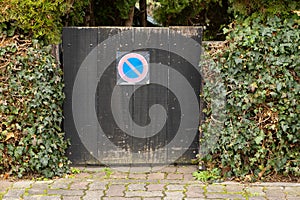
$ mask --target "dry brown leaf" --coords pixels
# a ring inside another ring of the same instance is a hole
[[[15,138],[15,136],[13,132],[9,132],[6,136],[5,142],[6,141],[12,138]]]

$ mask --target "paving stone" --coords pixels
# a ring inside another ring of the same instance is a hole
[[[72,183],[72,180],[71,180],[65,179],[67,180],[59,180],[54,182],[50,187],[52,189],[68,189],[70,184]]]
[[[152,173],[148,174],[148,175],[147,179],[154,180],[160,180],[164,179],[165,175],[164,173],[158,172],[154,172],[156,173]]]
[[[266,200],[266,198],[262,196],[252,196],[254,197],[250,197],[247,199],[252,200]]]
[[[82,172],[80,173],[75,175],[76,179],[82,179],[91,178],[92,176],[92,174],[87,172]]]
[[[101,180],[106,178],[107,177],[105,172],[99,172],[95,173],[91,173],[91,176],[88,178],[87,179],[93,180],[97,180],[101,179]]]
[[[82,196],[84,195],[84,191],[82,190],[61,190],[63,189],[57,190],[51,189],[46,192],[51,195],[56,195],[71,196]]]
[[[128,177],[130,178],[128,179],[143,179],[143,180],[147,178],[147,174],[145,173],[130,173]]]
[[[285,200],[285,197],[281,197],[269,196],[271,197],[266,197],[266,199],[271,200]]]
[[[141,191],[146,190],[146,186],[145,188],[146,184],[145,183],[141,183],[139,184],[129,184],[128,186],[128,190],[131,191],[139,191],[140,190]]]
[[[140,200],[143,198],[139,197],[126,198],[124,197],[104,197],[103,200],[125,200],[123,199],[128,200]]]
[[[17,198],[21,197],[25,192],[25,189],[10,189],[4,196],[4,198],[10,197]]]
[[[184,179],[183,178],[183,174],[174,173],[171,173],[167,174],[167,179],[178,180]]]
[[[197,197],[199,198],[184,198],[184,200],[206,200],[206,198],[201,198]]]
[[[195,177],[191,174],[183,174],[183,180],[187,181],[188,179],[188,181],[195,180]]]
[[[97,191],[87,191],[86,194],[82,199],[85,200],[101,200],[102,196],[103,198],[104,192],[104,191],[99,190]]]
[[[86,190],[88,185],[90,184],[90,182],[84,181],[78,181],[80,182],[75,182],[71,184],[69,188],[71,189],[78,190]]]
[[[223,185],[215,184],[211,184],[213,185],[208,185],[206,188],[207,192],[213,193],[214,192],[225,192],[225,186]]]
[[[187,187],[186,196],[188,198],[192,198],[190,197],[194,198],[199,197],[204,198],[204,192],[203,187],[199,186],[189,186]]]
[[[230,193],[237,192],[244,192],[244,186],[242,185],[226,185],[225,190]]]
[[[89,190],[102,190],[106,189],[107,182],[106,184],[106,182],[96,181],[98,182],[94,182],[89,185]]]
[[[165,195],[164,200],[168,200],[181,199],[184,197],[183,191],[175,191],[171,192],[165,192]]]
[[[0,193],[8,191],[6,190],[9,189],[11,186],[12,188],[13,183],[9,181],[1,181],[0,179]]]
[[[5,197],[5,196],[1,199],[4,200],[22,200],[22,199],[18,197],[19,198],[13,197]]]
[[[247,199],[244,197],[240,194],[233,194],[217,193],[206,193],[206,198],[209,199],[237,199],[235,200],[240,199]]]
[[[293,196],[287,195],[286,198],[288,200],[299,200],[300,198],[300,196]]]
[[[146,186],[148,192],[149,191],[157,191],[164,190],[164,188],[165,184],[150,184]]]
[[[115,172],[111,174],[110,177],[112,179],[125,179],[129,176],[128,175],[127,173],[119,172]]]
[[[117,196],[123,196],[124,194],[125,189],[125,185],[111,185],[106,192],[106,196],[110,197]]]
[[[284,192],[289,195],[295,195],[300,196],[300,186],[298,187],[291,187],[287,186],[289,187],[285,187]]]
[[[259,186],[260,187],[256,186],[250,186],[252,187],[248,187],[244,188],[244,192],[245,190],[246,192],[252,194],[250,195],[260,196],[264,196],[265,194],[263,190],[264,190],[264,188]]]
[[[81,200],[81,197],[79,196],[62,196],[62,199],[65,200]]]
[[[22,180],[23,181],[19,181],[13,184],[13,188],[18,188],[23,189],[31,187],[31,185],[33,182],[34,181],[30,181]]]
[[[167,185],[167,190],[170,191],[180,191],[178,190],[183,191],[184,189],[184,185],[174,184],[170,185]]]
[[[48,189],[53,182],[54,181],[45,181],[47,182],[42,181],[38,181],[33,183],[31,188],[36,189]]]
[[[171,173],[175,173],[177,171],[177,167],[173,166],[166,166],[162,167],[159,171],[160,172]]]
[[[192,165],[188,166],[181,166],[177,168],[177,172],[182,173],[192,174],[193,172],[197,171],[197,169],[196,165]]]
[[[265,192],[267,197],[269,198],[272,197],[276,197],[280,199],[284,199],[285,198],[285,194],[283,189],[285,188],[282,187],[270,187],[266,188]]]
[[[125,193],[125,197],[163,197],[163,195],[162,191],[126,191]]]
[[[42,195],[47,193],[47,190],[43,189],[37,189],[33,188],[31,189],[30,189],[26,192],[30,195]]]
[[[142,199],[145,200],[161,200],[161,197],[147,197],[149,198],[146,197]]]
[[[160,180],[159,183],[168,184],[189,184],[192,182],[182,180],[174,179],[162,179],[164,180]]]
[[[296,183],[282,182],[261,182],[257,183],[252,183],[251,185],[267,187],[300,187],[300,183]]]
[[[24,196],[23,200],[61,200],[61,197],[57,195],[50,196],[34,195],[32,196]],[[73,200],[75,200],[74,198]]]

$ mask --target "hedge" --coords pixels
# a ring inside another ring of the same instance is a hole
[[[206,113],[207,117],[201,127],[202,136],[201,140],[202,146],[202,151],[199,155],[200,163],[205,165],[209,169],[219,168],[223,177],[237,177],[241,180],[247,180],[254,181],[259,179],[264,180],[269,176],[280,175],[300,176],[300,170],[300,45],[299,16],[293,14],[287,18],[282,18],[274,16],[264,18],[257,15],[242,22],[235,22],[226,31],[228,35],[226,40],[218,51],[207,59],[204,76],[210,76],[204,87],[203,98],[207,105]]]
[[[62,73],[60,66],[50,54],[51,47],[42,47],[36,40],[32,40],[22,35],[15,34],[11,37],[7,36],[7,33],[14,33],[7,29],[6,25],[1,24],[0,47],[0,132],[0,173],[10,175],[16,175],[19,177],[29,174],[38,174],[47,177],[60,176],[68,171],[68,166],[69,162],[65,155],[65,152],[69,142],[64,139],[64,134],[61,128],[62,117],[62,104],[64,99]]]

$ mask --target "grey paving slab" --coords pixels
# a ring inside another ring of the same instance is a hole
[[[206,188],[207,192],[211,193],[216,192],[220,193],[221,192],[225,192],[225,186],[223,185],[219,185],[211,184],[213,185],[208,185]]]
[[[185,192],[187,198],[204,198],[205,196],[204,194],[205,192],[202,186],[198,186],[192,185],[194,186],[188,186],[186,192],[186,194]]]
[[[82,199],[85,200],[101,200],[102,196],[103,198],[104,192],[105,191],[99,190],[95,191],[90,191],[86,192],[86,193],[85,197],[84,195]]]
[[[191,166],[182,166],[177,168],[177,172],[180,173],[192,174],[193,172],[197,171],[197,166],[193,165],[189,165]]]
[[[68,189],[71,184],[73,181],[74,180],[68,179],[61,179],[56,181],[49,187],[52,189]]]
[[[147,174],[145,173],[130,173],[128,176],[129,179],[142,179],[143,180],[147,179]]]
[[[148,192],[149,191],[163,191],[164,190],[165,184],[160,184],[152,183],[146,186]]]
[[[65,200],[81,200],[83,199],[79,196],[62,196],[62,199]],[[95,198],[95,197],[94,196],[94,198]]]
[[[24,195],[25,191],[25,189],[11,189],[4,195],[3,199],[12,198],[19,198]]]
[[[171,173],[167,174],[167,175],[166,179],[178,180],[182,180],[183,178],[183,174],[181,173]]]
[[[166,191],[165,194],[164,200],[170,199],[171,200],[178,199],[182,199],[184,196],[183,191]]]
[[[134,184],[129,184],[127,187],[129,192],[130,191],[146,191],[146,186],[145,188],[146,184],[147,183],[138,183]]]
[[[236,194],[220,193],[207,193],[206,196],[207,199],[235,199],[237,200],[240,199],[238,200],[242,199],[246,199],[245,197],[240,194]]]
[[[285,186],[284,192],[289,195],[299,196],[299,200],[300,198],[300,187],[295,187],[287,186],[286,188]]]
[[[116,185],[110,185],[108,189],[105,193],[107,197],[111,197],[118,196],[120,197],[124,196],[125,186],[126,185],[120,184]]]
[[[160,180],[164,179],[166,174],[161,172],[156,172],[148,174],[148,178],[146,179],[151,180]]]
[[[265,187],[257,186],[252,186],[250,187],[245,187],[244,190],[246,192],[253,195],[258,196],[263,196],[265,195],[264,188]],[[236,187],[235,185],[234,187]]]
[[[48,196],[38,195],[35,195],[31,196],[24,196],[24,198],[22,199],[27,200],[61,200],[61,196],[57,195]]]
[[[227,192],[232,193],[236,192],[234,193],[244,192],[244,188],[246,188],[242,185],[226,185],[225,190]]]
[[[96,181],[91,183],[90,182],[89,188],[90,192],[92,190],[102,190],[106,189],[106,188],[108,184],[107,182],[100,181]]]
[[[169,184],[171,185],[167,185],[167,191],[183,191],[185,186],[186,185],[178,184]]]
[[[34,181],[21,180],[23,181],[19,181],[13,184],[13,188],[18,188],[22,189],[23,188],[24,189],[30,187],[33,182]]]
[[[250,197],[247,199],[252,200],[266,200],[266,198],[262,196],[252,196],[254,197]]]
[[[126,191],[125,193],[125,197],[162,197],[164,196],[162,191]]]
[[[32,188],[27,190],[28,195],[42,195],[47,193],[47,190],[45,189],[36,188]]]
[[[67,190],[63,189],[57,190],[51,189],[47,191],[47,194],[52,195],[56,195],[71,196],[82,196],[84,195],[84,191],[82,190]]]
[[[72,190],[85,190],[89,187],[87,186],[91,183],[88,181],[78,181],[76,182],[72,182],[74,183],[70,184],[69,188]]]

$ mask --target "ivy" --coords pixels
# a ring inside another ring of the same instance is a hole
[[[14,34],[13,38],[2,33],[0,47],[0,119],[0,173],[5,173],[15,175],[21,177],[29,173],[39,174],[46,177],[60,176],[68,171],[68,162],[65,153],[68,143],[65,139],[61,125],[63,117],[62,114],[62,105],[64,98],[62,76],[63,75],[60,66],[50,54],[51,47],[42,47],[36,40],[32,40],[22,35]]]
[[[207,117],[201,128],[203,135],[201,142],[207,151],[199,155],[201,163],[206,163],[207,168],[220,168],[224,177],[237,177],[250,180],[263,179],[270,175],[279,174],[300,176],[300,69],[300,47],[299,15],[282,18],[276,16],[251,18],[242,22],[234,22],[230,28],[225,30],[228,35],[227,40],[205,64],[214,75],[205,84],[203,98],[208,106],[205,110]],[[222,88],[226,93],[224,112],[214,112],[215,107],[220,108],[222,104],[215,97],[215,92],[220,93],[217,88]],[[224,126],[215,130],[217,121]]]

